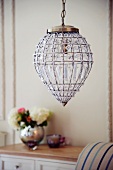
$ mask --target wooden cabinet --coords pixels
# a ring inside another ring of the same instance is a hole
[[[34,168],[34,161],[32,160],[27,160],[25,157],[24,159],[20,157],[20,158],[15,157],[17,158],[10,158],[10,155],[8,158],[8,154],[6,157],[1,157],[2,165],[2,170],[34,170],[35,166]]]
[[[49,159],[45,159],[31,158],[28,159],[27,157],[21,157],[15,156],[17,157],[12,157],[8,155],[3,155],[1,158],[1,165],[2,165],[0,170],[75,170],[76,162],[74,163],[70,162],[60,161],[55,160],[53,161]]]
[[[44,161],[37,161],[36,164],[36,170],[75,170],[76,162],[75,163],[69,162],[58,162]]]
[[[4,147],[0,147],[0,170],[75,170],[77,160],[80,152],[82,151],[83,147],[79,147],[67,146],[55,149],[51,149],[46,145],[39,146],[39,147],[36,151],[32,151],[27,148],[26,147],[25,145],[21,144],[17,144],[15,145],[6,146]]]

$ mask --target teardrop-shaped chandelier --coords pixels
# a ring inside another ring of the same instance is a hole
[[[92,53],[90,47],[91,46],[87,43],[86,39],[79,34],[79,29],[72,26],[66,25],[64,23],[64,19],[66,14],[65,7],[66,0],[62,0],[62,4],[63,8],[62,13],[61,11],[62,25],[60,26],[56,26],[51,29],[47,29],[47,34],[42,38],[36,47],[37,47],[34,56],[34,64],[36,71],[44,84],[45,84],[58,101],[62,103],[64,107],[70,99],[78,92],[80,88],[84,83],[89,74],[92,67],[93,62]]]

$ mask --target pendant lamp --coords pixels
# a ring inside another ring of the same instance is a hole
[[[53,27],[52,29],[48,29],[46,34],[40,41],[36,47],[35,53],[34,56],[34,66],[38,74],[42,81],[48,88],[58,101],[63,104],[64,107],[70,99],[75,96],[75,94],[79,91],[81,86],[83,85],[91,70],[93,62],[92,53],[90,47],[91,46],[87,43],[86,39],[79,34],[79,29],[69,25],[65,25],[64,23],[64,19],[66,14],[65,7],[66,0],[62,0],[62,3],[63,9],[61,13],[62,23],[62,25]]]

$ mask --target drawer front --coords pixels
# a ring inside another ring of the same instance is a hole
[[[36,164],[36,170],[75,170],[76,162],[75,165],[70,164],[66,164],[53,162],[49,162],[37,161]]]
[[[2,158],[2,170],[34,170],[34,162],[35,161],[31,160],[17,159],[9,158]]]

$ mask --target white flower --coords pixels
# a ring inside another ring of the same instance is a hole
[[[47,121],[48,115],[47,113],[39,113],[38,118],[37,124],[39,125],[45,121]]]
[[[20,125],[20,126],[24,126],[25,124],[25,122],[21,122]]]
[[[32,119],[32,120],[37,121],[38,117],[38,108],[36,107],[32,108],[30,111],[30,115]]]
[[[14,129],[18,129],[19,127],[19,125],[17,121],[18,113],[18,109],[17,108],[13,108],[10,112],[8,118],[8,122],[10,126]]]
[[[50,111],[48,109],[42,108],[41,109],[33,108],[31,111],[30,117],[31,115],[32,120],[36,121],[39,126],[41,124],[45,121],[47,121],[50,115]]]

